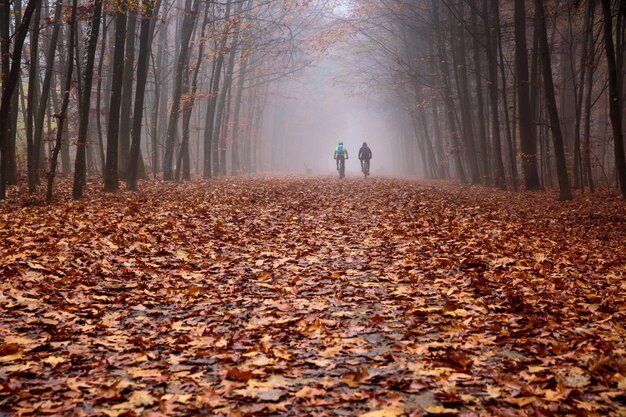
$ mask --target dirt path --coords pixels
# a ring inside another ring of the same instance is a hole
[[[141,194],[95,195],[80,203],[66,202],[51,206],[0,206],[0,388],[0,415],[56,414],[125,416],[142,415],[339,415],[356,416],[433,415],[626,415],[626,205],[605,195],[558,204],[548,193],[517,194],[448,185],[428,185],[399,180],[311,178],[307,179],[226,179],[185,185],[145,183]]]

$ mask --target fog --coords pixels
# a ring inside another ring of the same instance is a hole
[[[333,151],[338,142],[342,141],[347,149],[349,158],[346,162],[346,176],[360,175],[360,164],[358,158],[358,151],[364,141],[373,151],[371,175],[394,175],[402,172],[398,162],[401,158],[401,150],[395,145],[392,113],[382,98],[364,88],[360,81],[350,73],[349,61],[341,58],[338,53],[331,52],[317,62],[294,76],[277,83],[271,94],[264,122],[263,138],[272,144],[269,148],[264,170],[301,174],[324,175],[336,175],[336,164],[333,158]]]

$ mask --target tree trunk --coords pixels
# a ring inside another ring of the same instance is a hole
[[[28,80],[28,89],[26,114],[27,118],[24,122],[26,127],[27,156],[28,174],[29,192],[34,193],[40,178],[39,172],[41,160],[38,157],[41,146],[41,141],[34,143],[33,132],[35,113],[35,109],[37,105],[37,96],[36,85],[38,82],[39,40],[41,12],[41,6],[38,6],[35,10],[31,24],[30,37],[29,41],[30,57]]]
[[[549,115],[556,162],[560,193],[559,200],[570,200],[572,197],[565,156],[565,152],[559,117],[553,84],[551,60],[547,36],[543,4],[543,0],[535,0],[535,13],[537,17],[536,22],[540,25],[538,29],[539,41],[539,49],[541,58],[542,76],[544,82],[544,86],[547,109]]]
[[[607,61],[609,80],[609,116],[611,120],[613,134],[615,163],[619,185],[623,198],[626,199],[626,165],[625,161],[623,132],[621,114],[621,97],[613,38],[611,4],[611,0],[602,0],[602,6],[604,21],[604,42]]]
[[[240,141],[238,136],[239,134],[239,128],[241,105],[246,73],[248,64],[248,56],[246,55],[241,64],[239,70],[237,91],[235,101],[235,108],[233,122],[233,132],[231,162],[231,171],[233,175],[239,174],[241,170],[240,162],[239,145]],[[245,50],[241,52],[245,55]]]
[[[165,151],[163,162],[163,179],[170,181],[174,179],[173,162],[176,135],[178,128],[178,124],[182,87],[182,83],[183,71],[187,70],[186,68],[188,60],[190,38],[193,30],[197,14],[199,1],[195,0],[192,7],[192,0],[186,0],[184,17],[181,32],[181,47],[177,65],[172,101],[172,105],[168,124]]]
[[[159,119],[159,112],[161,108],[161,97],[167,90],[163,84],[163,76],[162,78],[163,69],[166,65],[164,62],[167,56],[163,52],[166,46],[167,40],[167,31],[163,26],[159,35],[159,48],[156,59],[156,66],[153,61],[154,87],[154,97],[152,123],[152,163],[153,177],[156,178],[159,171],[159,151],[161,143],[159,139],[162,131],[161,127],[162,123]]]
[[[66,77],[60,114],[58,116],[56,139],[55,145],[52,154],[50,164],[50,169],[47,180],[47,186],[46,201],[51,202],[53,195],[53,185],[56,172],[58,156],[62,146],[65,120],[72,86],[72,81],[73,63],[75,47],[75,38],[77,22],[76,23],[77,0],[73,0],[72,3],[69,38],[68,67]]]
[[[102,99],[102,81],[103,79],[102,72],[107,41],[107,35],[106,14],[102,18],[103,33],[99,59],[98,70],[97,95],[96,104],[96,130],[97,130],[100,165],[101,172],[104,173],[105,165],[105,159],[104,144],[101,121],[102,111],[101,105]]]
[[[208,4],[204,16],[203,22],[201,26],[200,35],[201,40],[199,45],[197,59],[193,70],[191,87],[189,81],[189,73],[185,72],[184,88],[185,94],[189,95],[188,99],[183,108],[183,118],[182,139],[175,177],[178,182],[182,171],[182,180],[191,180],[190,167],[189,147],[190,135],[190,121],[194,106],[197,90],[198,80],[198,76],[204,56],[204,47],[205,31],[209,16]]]
[[[461,183],[467,183],[467,180],[461,157],[461,146],[459,140],[459,136],[454,115],[454,104],[451,87],[449,70],[446,60],[446,56],[443,41],[443,35],[441,32],[441,22],[439,18],[438,4],[436,0],[432,0],[433,21],[438,29],[437,34],[439,41],[435,42],[439,48],[439,54],[440,72],[443,78],[443,88],[441,93],[443,96],[449,126],[452,145],[451,151],[454,156],[456,173]]]
[[[586,82],[587,87],[585,99],[585,128],[582,139],[582,152],[584,177],[586,177],[590,192],[594,192],[595,190],[591,166],[591,149],[590,145],[591,125],[592,96],[593,88],[593,81],[595,54],[595,42],[593,34],[594,15],[595,7],[595,1],[589,0],[588,7],[589,19],[586,28],[588,32],[587,59],[585,63],[587,68],[586,75]]]
[[[517,85],[519,126],[520,141],[522,164],[524,175],[525,186],[527,190],[535,190],[541,188],[538,174],[536,150],[537,147],[536,138],[532,133],[532,117],[529,96],[529,83],[528,58],[526,43],[526,17],[525,4],[524,0],[515,0],[515,66],[518,80]]]
[[[10,62],[10,68],[7,76],[3,79],[2,90],[2,96],[0,102],[0,151],[2,154],[0,157],[0,199],[6,198],[6,189],[7,167],[6,155],[9,151],[8,148],[10,144],[8,138],[9,113],[13,94],[17,85],[18,78],[21,62],[21,57],[23,46],[34,11],[39,5],[39,0],[30,0],[25,10],[19,26],[17,26],[14,36],[14,44]],[[1,24],[7,28],[9,23],[10,15],[10,11],[8,2],[4,2],[2,6],[3,10]]]
[[[235,19],[233,35],[229,49],[229,58],[218,103],[214,136],[219,147],[219,171],[222,175],[226,175],[226,165],[225,161],[226,149],[226,137],[222,130],[222,126],[226,127],[225,121],[228,119],[227,106],[231,87],[234,69],[234,64],[239,42],[240,16],[244,3],[243,1],[237,4],[235,15]]]
[[[140,158],[141,128],[143,117],[143,112],[146,82],[148,77],[148,59],[150,52],[152,37],[154,29],[154,16],[158,11],[160,4],[160,0],[144,0],[142,18],[140,32],[140,41],[138,59],[137,76],[133,116],[132,133],[132,143],[130,151],[130,155],[129,164],[127,168],[127,185],[128,189],[133,191],[137,190],[137,183],[138,163]]]
[[[213,168],[218,159],[214,157],[214,151],[216,140],[214,137],[217,101],[217,97],[219,90],[220,80],[224,58],[226,44],[228,36],[228,30],[224,27],[224,31],[218,45],[217,56],[213,70],[213,74],[210,89],[206,115],[205,120],[204,145],[203,177],[206,179],[211,177],[215,171],[216,175],[218,170]],[[230,18],[230,13],[232,0],[227,0],[224,21],[228,22]]]
[[[498,13],[498,9],[492,7],[489,14],[488,0],[484,0],[483,11],[485,15],[485,27],[487,43],[488,74],[489,80],[489,97],[491,109],[492,129],[493,153],[494,185],[502,189],[506,189],[506,180],[501,147],[501,130],[499,116],[498,90],[497,59],[497,44],[498,44],[496,27],[497,21],[495,14]]]
[[[471,108],[469,93],[469,86],[467,72],[467,63],[465,51],[465,38],[463,25],[459,22],[451,28],[452,54],[455,72],[458,74],[457,81],[462,128],[462,134],[464,145],[466,164],[469,168],[472,184],[476,184],[480,183],[480,175],[477,157],[474,131],[472,123]],[[458,9],[459,19],[464,19],[464,13],[462,5],[464,0],[458,2]],[[450,19],[454,19],[451,14]]]
[[[576,116],[574,134],[574,147],[575,151],[574,162],[574,187],[579,186],[584,190],[585,181],[583,180],[585,174],[582,162],[581,147],[581,134],[582,112],[583,108],[587,65],[587,60],[589,39],[592,35],[590,25],[593,2],[589,1],[586,8],[583,29],[583,33],[582,48],[580,60],[578,89],[576,99]],[[592,87],[588,86],[589,90]]]
[[[87,38],[87,42],[85,66],[83,73],[84,78],[82,91],[83,97],[81,103],[91,103],[91,89],[92,85],[95,60],[95,54],[99,32],[100,20],[102,8],[102,0],[94,0],[93,6],[92,17]],[[77,136],[73,189],[73,198],[77,199],[83,196],[86,179],[86,143],[89,121],[89,106],[80,109],[79,115],[78,138]]]
[[[504,111],[506,142],[508,145],[508,157],[511,174],[511,183],[513,191],[518,191],[518,179],[517,162],[515,145],[515,141],[513,137],[511,122],[511,118],[509,112],[509,104],[506,80],[505,65],[502,42],[502,32],[500,23],[499,6],[498,0],[492,0],[492,7],[494,11],[495,26],[500,63],[499,67],[500,71],[500,77],[502,81],[501,96],[502,94],[502,107]],[[512,101],[515,102],[515,93],[514,96]]]
[[[127,25],[125,47],[124,70],[122,80],[122,92],[120,106],[120,120],[118,159],[118,167],[119,177],[124,180],[128,180],[127,171],[129,166],[130,154],[131,119],[132,115],[131,113],[133,101],[133,78],[135,70],[135,42],[137,14],[132,5],[127,14]],[[147,69],[147,62],[145,64]]]
[[[474,0],[472,4],[472,20],[473,42],[474,57],[475,83],[477,104],[478,146],[478,150],[477,154],[481,170],[481,182],[486,185],[491,185],[491,173],[489,163],[491,153],[488,144],[486,123],[487,125],[487,118],[485,115],[483,95],[483,80],[480,43],[481,37],[477,22],[479,9],[477,0]]]
[[[126,10],[119,6],[115,15],[115,43],[113,61],[113,82],[109,109],[109,118],[107,130],[107,151],[106,166],[104,174],[104,190],[108,192],[117,192],[119,187],[118,180],[119,130],[122,83],[114,80],[122,80],[124,71],[124,55],[127,17],[126,16]]]

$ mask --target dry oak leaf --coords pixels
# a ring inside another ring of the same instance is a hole
[[[13,355],[0,356],[0,363],[11,362],[21,359],[23,357],[23,353],[21,352],[17,352],[19,353],[11,354]]]
[[[21,350],[20,346],[16,343],[4,343],[0,345],[0,357],[8,356],[13,355],[20,352]]]
[[[246,382],[250,380],[253,376],[253,374],[251,371],[247,371],[241,370],[235,367],[236,368],[231,368],[227,370],[226,377],[224,378],[237,381]]]
[[[68,360],[66,358],[60,357],[51,356],[42,360],[42,362],[43,362],[54,365],[65,362]]]
[[[128,402],[134,407],[149,406],[153,404],[157,401],[156,398],[151,395],[148,391],[144,391],[140,390],[141,391],[134,391],[130,398]]]
[[[326,394],[326,390],[315,388],[313,388],[309,386],[305,386],[295,393],[295,396],[298,398],[309,399],[324,395]]]
[[[254,398],[258,398],[264,401],[278,401],[282,396],[286,394],[285,390],[277,389],[260,389],[249,386],[244,389],[234,390],[233,392],[239,395],[246,397]]]
[[[162,375],[160,371],[156,369],[134,369],[132,370],[128,370],[127,373],[133,378],[155,377],[159,377]]]
[[[390,409],[380,409],[382,410],[369,411],[371,412],[364,413],[359,415],[359,417],[396,417],[401,415]]]
[[[459,410],[457,409],[452,408],[448,408],[441,406],[430,406],[425,409],[426,413],[432,415],[454,415],[459,414]]]

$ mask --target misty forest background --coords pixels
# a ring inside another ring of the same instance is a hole
[[[626,172],[623,139],[626,1],[535,1],[461,0],[385,1],[199,0],[87,1],[3,0],[0,4],[0,38],[2,62],[2,98],[0,113],[1,174],[0,197],[6,198],[6,187],[26,183],[31,194],[46,182],[50,200],[55,173],[73,177],[73,196],[82,197],[87,179],[101,177],[106,191],[116,191],[122,179],[130,189],[137,189],[137,179],[152,177],[175,181],[269,171],[332,172],[331,148],[343,139],[354,154],[364,139],[372,144],[379,173],[445,179],[515,190],[559,186],[561,199],[571,199],[572,189],[593,192],[597,187],[619,188],[626,197]]]

